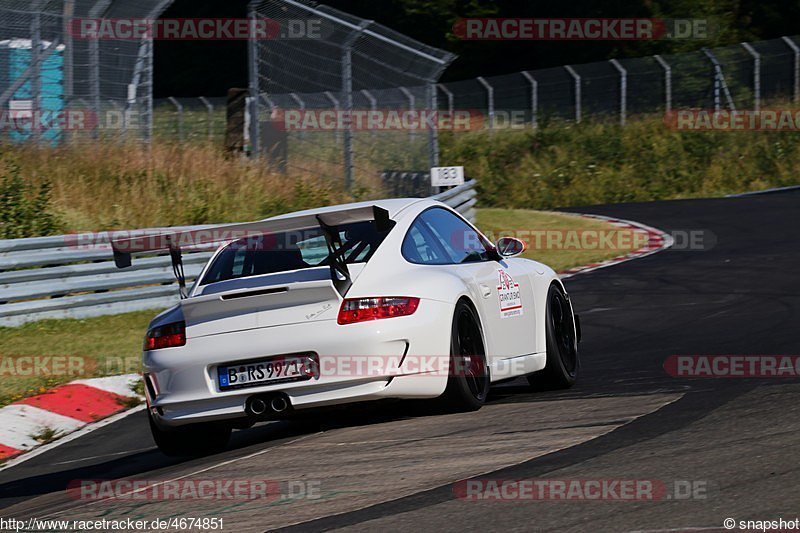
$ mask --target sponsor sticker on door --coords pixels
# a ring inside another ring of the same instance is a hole
[[[501,316],[503,318],[515,317],[524,315],[519,286],[508,273],[501,269],[498,270],[499,280],[499,284],[497,288],[499,296],[499,301]]]

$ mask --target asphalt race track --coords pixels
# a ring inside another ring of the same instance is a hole
[[[670,355],[800,355],[800,237],[800,192],[782,192],[748,197],[600,206],[573,209],[638,221],[666,231],[702,231],[708,250],[671,250],[568,279],[566,283],[583,323],[582,376],[577,387],[565,392],[530,392],[522,380],[495,386],[488,404],[477,413],[427,417],[415,404],[364,405],[298,421],[267,424],[234,435],[233,447],[222,455],[186,461],[168,460],[155,449],[142,411],[0,473],[0,504],[3,517],[116,518],[223,517],[226,531],[303,530],[487,530],[630,531],[722,529],[723,519],[793,519],[800,515],[800,465],[800,386],[794,378],[728,379],[680,379],[669,376],[662,366]],[[70,480],[126,477],[149,480],[258,478],[312,482],[319,490],[315,497],[273,501],[76,501],[64,489]],[[690,499],[664,497],[656,501],[466,501],[455,498],[453,482],[474,477],[501,479],[655,480],[668,486],[684,481],[704,490]]]

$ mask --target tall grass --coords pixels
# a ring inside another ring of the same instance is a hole
[[[289,211],[356,200],[381,195],[375,170],[376,182],[362,177],[349,195],[344,193],[340,177],[333,178],[337,170],[309,162],[307,172],[285,175],[271,169],[266,164],[224,154],[219,148],[204,144],[155,143],[151,148],[108,142],[100,142],[93,145],[80,144],[57,147],[15,146],[0,147],[0,172],[17,167],[19,176],[33,187],[48,184],[51,204],[64,231],[75,231],[254,220]]]
[[[19,168],[13,164],[7,164],[4,168],[0,168],[0,238],[18,238],[30,235],[48,235],[56,233],[61,226],[61,222],[54,213],[51,204],[50,183],[46,181],[38,184],[33,184],[25,181],[20,174]]]
[[[155,141],[152,148],[109,142],[48,147],[0,145],[0,181],[8,194],[0,192],[4,203],[21,207],[3,219],[8,236],[29,236],[56,231],[76,231],[253,220],[288,211],[384,196],[378,176],[386,168],[407,169],[419,165],[416,146],[405,133],[372,136],[369,132],[357,132],[356,183],[349,194],[343,191],[341,153],[332,136],[309,136],[293,145],[287,175],[277,172],[264,163],[226,154],[213,143]],[[539,129],[441,133],[442,164],[464,164],[468,174],[478,180],[480,206],[543,209],[571,205],[711,196],[799,183],[796,169],[800,160],[800,136],[795,132],[692,132],[671,130],[656,116],[631,118],[624,129],[614,122],[588,121],[579,124],[541,120]],[[27,192],[13,193],[22,181]]]
[[[632,118],[624,128],[615,123],[594,122],[574,123],[552,122],[537,129],[447,134],[441,136],[443,164],[463,164],[469,176],[478,180],[481,206],[544,209],[562,206],[713,196],[800,183],[800,135],[796,132],[705,132],[675,131],[668,128],[659,116]]]

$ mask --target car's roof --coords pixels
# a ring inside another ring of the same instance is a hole
[[[394,199],[382,199],[323,207],[288,213],[265,219],[268,220],[279,220],[310,215],[314,215],[328,213],[365,207],[376,206],[386,210],[389,214],[389,218],[393,218],[402,210],[411,205],[421,202],[430,201],[429,199],[421,198],[398,198]]]

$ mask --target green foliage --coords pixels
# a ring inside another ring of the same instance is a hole
[[[646,117],[630,121],[626,127],[601,122],[576,124],[554,122],[537,130],[512,130],[442,135],[442,164],[464,164],[468,175],[478,180],[481,206],[542,209],[575,205],[714,196],[797,183],[796,168],[800,158],[800,138],[794,132],[686,132],[670,130],[658,117]]]
[[[314,184],[302,181],[296,181],[292,188],[292,193],[288,198],[284,197],[282,198],[275,195],[266,195],[260,206],[260,216],[265,217],[274,216],[282,213],[308,209],[333,203],[333,196],[330,190],[320,187]]]
[[[56,233],[60,227],[59,219],[53,211],[51,203],[51,184],[47,181],[37,184],[26,182],[21,175],[18,167],[13,163],[6,163],[4,168],[0,168],[0,225],[0,238],[16,238],[48,235]]]

